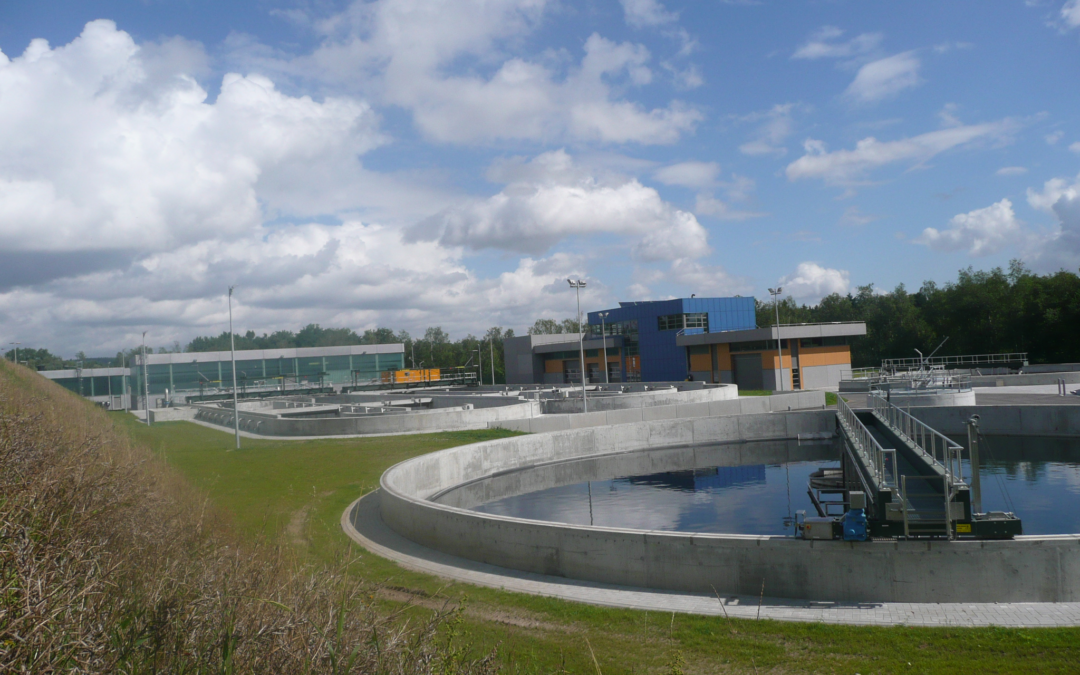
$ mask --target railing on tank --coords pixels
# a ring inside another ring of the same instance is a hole
[[[884,449],[851,409],[843,398],[838,397],[838,414],[840,422],[856,450],[873,473],[878,488],[897,487],[897,476],[896,453],[895,449]]]
[[[962,446],[917,419],[882,396],[880,392],[872,391],[867,398],[873,414],[899,436],[913,445],[932,461],[943,473],[949,485],[954,485],[964,482],[961,454],[963,450]]]
[[[1018,363],[1025,365],[1028,363],[1028,352],[1014,353],[945,356],[921,358],[901,358],[883,359],[881,369],[891,372],[896,372],[902,370],[917,370],[929,366],[973,366]]]

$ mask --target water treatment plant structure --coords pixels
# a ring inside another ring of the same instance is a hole
[[[644,589],[727,596],[756,596],[766,586],[769,596],[822,602],[923,603],[1080,602],[1080,535],[1023,536],[1021,520],[1015,514],[982,512],[969,477],[964,477],[958,444],[921,420],[922,410],[904,411],[881,398],[863,409],[847,408],[678,417],[533,434],[458,447],[404,461],[385,472],[377,498],[379,518],[397,536],[443,554],[521,573]],[[619,456],[645,474],[662,466],[694,468],[702,445],[733,466],[755,462],[755,440],[841,438],[845,456],[838,513],[815,516],[829,519],[828,535],[775,536],[600,527],[482,513],[474,507],[490,500],[581,480]],[[1026,429],[1074,437],[1080,436],[1080,406],[1060,406],[1051,415],[1031,413]],[[969,407],[961,421],[948,407],[933,409],[949,434],[964,433],[973,413]],[[983,411],[982,427],[996,430],[1019,420],[1018,413]],[[342,519],[347,531],[356,530],[362,507],[358,500]],[[866,529],[845,527],[862,515]]]

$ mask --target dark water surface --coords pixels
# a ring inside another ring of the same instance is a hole
[[[471,508],[484,513],[575,524],[654,530],[769,535],[793,535],[792,519],[797,509],[816,515],[807,493],[808,476],[819,468],[839,466],[840,447],[837,442],[772,441],[740,444],[740,459],[733,461],[726,454],[722,465],[688,465],[684,460],[648,473],[620,473],[616,459],[603,466],[581,461],[582,477],[595,475],[596,479],[565,484],[489,501]],[[1023,520],[1024,534],[1055,534],[1080,532],[1080,439],[986,437],[981,445],[983,510],[1013,511]],[[622,461],[627,465],[641,466],[641,453],[634,453]],[[717,456],[702,448],[698,462]],[[965,461],[965,476],[970,476],[970,465]],[[756,455],[763,460],[753,464]]]

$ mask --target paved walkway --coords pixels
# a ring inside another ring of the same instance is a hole
[[[342,515],[341,525],[348,536],[371,552],[394,561],[406,568],[460,582],[605,606],[652,611],[723,616],[734,618],[872,625],[1048,627],[1080,625],[1080,603],[856,603],[801,601],[765,597],[760,604],[757,596],[725,596],[669,592],[571,580],[563,578],[516,571],[463,559],[420,546],[390,530],[382,521],[378,512],[378,492],[372,492],[353,503]],[[356,506],[355,519],[349,518]]]

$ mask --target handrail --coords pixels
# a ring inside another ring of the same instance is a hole
[[[1028,352],[968,355],[942,356],[922,358],[912,357],[882,359],[882,370],[911,366],[920,367],[927,365],[972,365],[1015,362],[1019,361],[1026,364],[1028,360]]]
[[[883,397],[877,392],[871,391],[868,398],[873,414],[902,438],[910,442],[920,450],[941,470],[951,486],[964,482],[961,457],[962,446],[914,417]]]
[[[853,412],[842,397],[838,399],[838,408],[839,418],[846,432],[860,454],[874,473],[875,481],[879,487],[890,487],[887,483],[885,477],[885,457],[890,451],[885,450]],[[892,487],[896,487],[897,470],[895,452],[891,452],[892,465],[890,471],[892,478]]]

